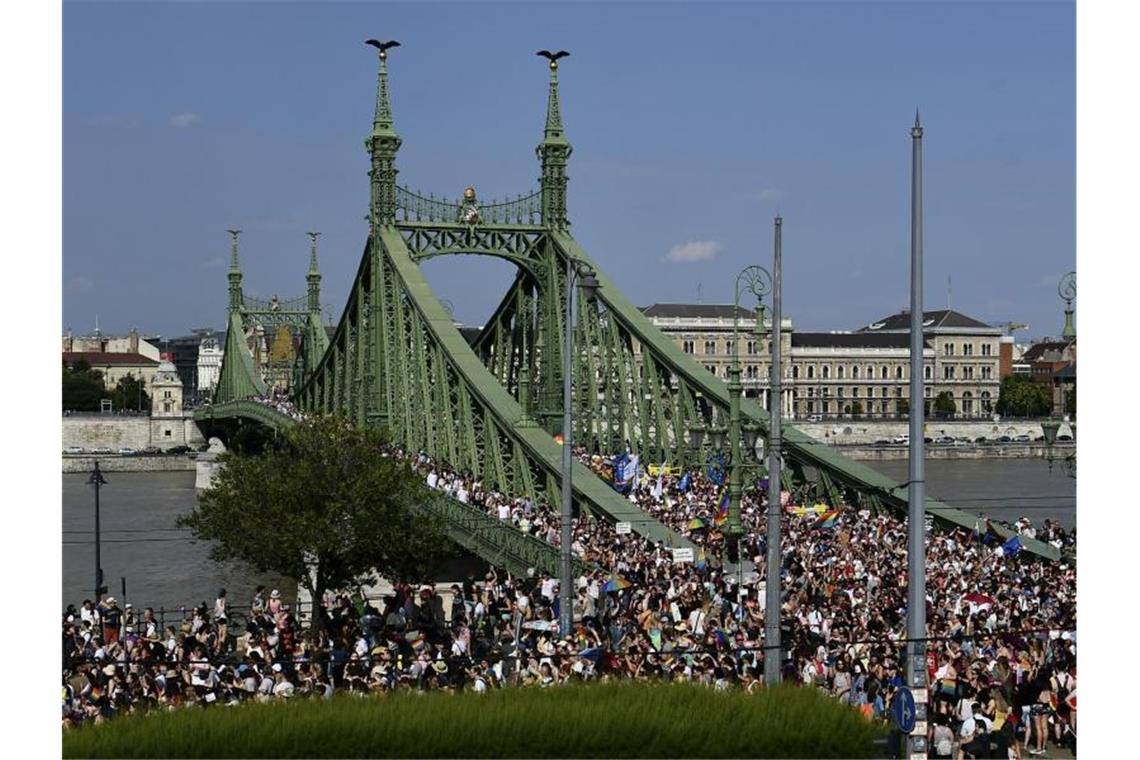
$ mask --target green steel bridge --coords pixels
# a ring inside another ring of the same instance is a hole
[[[562,421],[563,334],[567,317],[566,259],[593,267],[601,288],[589,294],[579,287],[572,376],[576,443],[604,452],[633,451],[652,462],[702,463],[710,452],[692,449],[688,432],[696,427],[727,426],[730,399],[727,385],[679,349],[629,301],[569,233],[566,167],[572,150],[562,127],[557,61],[551,61],[544,135],[536,150],[541,168],[538,188],[503,201],[480,203],[471,187],[457,201],[416,192],[397,184],[396,157],[402,140],[394,128],[385,49],[381,50],[373,124],[365,145],[371,161],[369,231],[347,302],[331,339],[321,322],[315,237],[304,299],[269,303],[243,296],[235,230],[229,280],[229,322],[220,379],[211,405],[195,413],[199,421],[245,420],[277,428],[294,420],[255,400],[269,391],[246,345],[246,334],[254,325],[289,325],[299,339],[290,400],[304,413],[340,413],[359,424],[384,427],[394,443],[474,473],[489,489],[559,502],[562,445],[554,439]],[[782,450],[794,485],[810,483],[820,498],[870,509],[906,511],[907,488],[785,424]],[[499,257],[517,265],[516,277],[476,339],[469,344],[427,282],[418,264],[429,258],[461,254]],[[557,569],[557,550],[470,507],[442,497],[426,507],[444,516],[453,538],[480,556],[518,572],[528,567]],[[575,462],[572,483],[576,510],[601,520],[630,522],[634,531],[680,548],[693,544],[640,510],[582,464]],[[936,520],[973,529],[978,517],[929,498],[925,508]],[[769,415],[755,399],[743,398],[740,409],[746,424],[766,435]],[[1026,549],[1051,560],[1061,556],[1055,548],[1035,540],[1024,540]]]

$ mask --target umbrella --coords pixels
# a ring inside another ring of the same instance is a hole
[[[601,587],[602,592],[610,592],[617,591],[628,588],[631,586],[630,582],[619,576],[615,575],[605,583]]]
[[[702,529],[707,527],[707,523],[703,518],[695,517],[690,520],[688,524],[688,529]]]

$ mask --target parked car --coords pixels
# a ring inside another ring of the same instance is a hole
[[[1022,434],[1017,436],[1014,440],[1017,442],[1031,442],[1031,437],[1027,434]]]
[[[140,453],[148,455],[158,454],[161,453],[161,448],[154,446],[149,446],[143,449],[142,449]]]
[[[934,440],[936,445],[955,445],[955,439],[950,436],[942,436]]]
[[[822,419],[821,415],[813,414],[808,417],[808,422],[820,422]]]
[[[167,450],[167,453],[174,454],[185,454],[191,450],[189,446],[184,445],[180,445],[171,448]]]
[[[973,442],[979,444],[983,444],[988,442],[987,438],[984,436],[980,436],[976,438],[975,438]]]
[[[85,450],[83,447],[73,446],[65,448],[64,453],[69,454],[81,454],[85,452]]]
[[[898,435],[891,439],[891,442],[897,444],[909,444],[909,435],[904,434],[902,435]]]
[[[1000,443],[1010,443],[1013,439],[1008,435],[1003,435],[996,440]]]
[[[109,454],[113,453],[111,449],[107,447],[99,447],[91,449],[91,453],[96,454]]]
[[[127,456],[132,456],[137,453],[135,449],[128,447],[119,447],[117,454]]]

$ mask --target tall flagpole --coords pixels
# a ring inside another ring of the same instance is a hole
[[[769,415],[769,440],[768,444],[769,472],[767,523],[765,635],[764,684],[770,686],[780,682],[782,656],[780,623],[781,619],[781,464],[782,381],[781,351],[782,342],[782,217],[776,216],[774,223],[773,300],[772,328],[770,332],[771,364]]]
[[[916,718],[925,722],[926,658],[925,594],[924,495],[924,429],[923,318],[922,143],[923,131],[917,110],[912,135],[910,361],[908,526],[907,639],[906,676],[908,685],[916,697]],[[920,753],[925,758],[925,736],[921,737],[923,744],[917,746],[918,735],[911,738],[910,758]]]

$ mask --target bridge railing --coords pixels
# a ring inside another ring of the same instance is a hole
[[[396,187],[396,205],[399,221],[463,223],[466,208],[461,202],[411,191],[401,186]],[[542,223],[541,204],[541,191],[537,190],[525,196],[519,195],[512,199],[477,204],[480,222],[492,224],[520,224],[537,225]]]
[[[497,558],[493,563],[521,576],[532,567],[537,572],[546,571],[556,576],[560,569],[560,559],[559,548],[520,530],[507,521],[500,520],[479,508],[441,494],[433,494],[433,503],[425,508],[443,520],[446,530],[453,539],[471,551],[484,557],[491,553],[497,554]],[[574,559],[574,574],[582,574],[593,569],[591,565]]]

